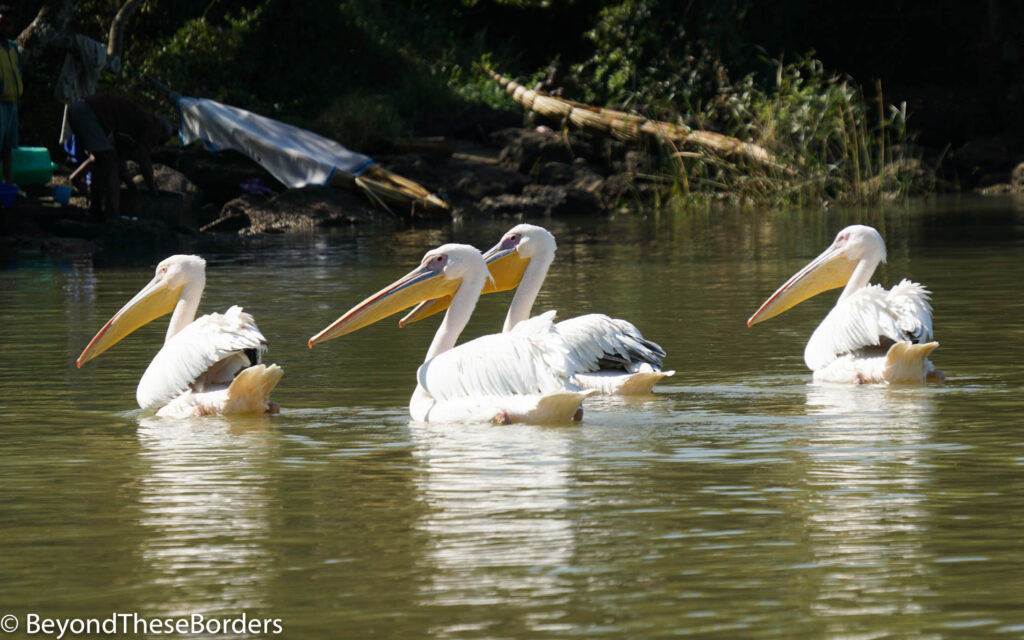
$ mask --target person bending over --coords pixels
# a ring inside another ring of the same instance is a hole
[[[120,183],[124,180],[131,191],[136,187],[127,169],[126,158],[130,157],[138,163],[147,188],[156,193],[150,152],[165,141],[175,132],[168,118],[157,116],[127,98],[99,94],[80,99],[71,105],[68,112],[71,128],[81,147],[96,158],[90,198],[93,217],[98,220],[120,216]]]

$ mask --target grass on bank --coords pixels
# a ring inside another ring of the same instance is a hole
[[[826,74],[820,62],[810,58],[791,64],[776,63],[776,80],[771,90],[758,89],[751,74],[732,86],[723,87],[716,99],[689,117],[679,117],[695,128],[708,127],[763,146],[774,153],[785,170],[733,163],[705,154],[680,153],[671,173],[675,178],[675,195],[684,199],[723,198],[730,201],[779,206],[828,201],[864,201],[905,196],[915,187],[911,172],[901,170],[902,152],[908,141],[906,106],[886,108],[880,84],[870,100],[851,79]]]
[[[830,201],[861,202],[902,197],[930,187],[919,161],[906,156],[909,138],[906,107],[885,106],[881,85],[876,84],[875,95],[868,99],[852,79],[826,74],[820,62],[810,58],[786,65],[776,60],[774,84],[769,90],[760,88],[752,74],[733,84],[720,83],[712,99],[685,104],[685,110],[670,102],[662,102],[657,108],[663,119],[696,129],[714,131],[766,148],[778,162],[776,166],[747,161],[735,156],[726,158],[698,146],[680,146],[664,141],[650,152],[657,154],[659,172],[648,181],[670,185],[658,193],[657,206],[704,204],[715,202],[769,206],[805,205]],[[643,104],[643,96],[632,96],[631,104]]]

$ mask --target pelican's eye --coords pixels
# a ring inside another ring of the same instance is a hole
[[[429,259],[426,266],[431,270],[440,271],[446,266],[448,258],[447,255],[442,254],[433,256]]]
[[[506,236],[502,243],[502,249],[510,249],[516,247],[519,243],[521,239],[521,235],[518,233],[511,233]]]

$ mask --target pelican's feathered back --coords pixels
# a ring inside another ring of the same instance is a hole
[[[235,373],[252,363],[243,353],[247,350],[254,350],[258,358],[266,349],[266,340],[256,325],[254,319],[239,306],[232,306],[224,314],[212,313],[198,318],[179,332],[165,344],[153,359],[140,381],[137,391],[137,401],[143,409],[152,410],[163,406],[193,386],[221,382],[230,383]],[[238,363],[226,363],[220,367],[213,366],[227,358],[235,358]]]

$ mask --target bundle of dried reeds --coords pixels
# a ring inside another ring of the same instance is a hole
[[[540,91],[527,88],[488,68],[483,69],[521,106],[549,118],[562,121],[589,132],[612,136],[625,142],[636,143],[647,137],[685,147],[693,146],[731,160],[749,161],[762,166],[785,170],[770,151],[761,146],[711,131],[692,129],[683,125],[647,119],[641,116],[615,110],[596,107],[547,95]]]
[[[404,217],[407,207],[411,216],[416,207],[428,211],[446,211],[450,208],[449,204],[414,181],[384,169],[377,165],[372,165],[357,177],[341,172],[335,173],[330,183],[334,186],[351,189],[355,188],[364,192],[370,200],[391,212]],[[399,213],[395,212],[391,207],[399,207]]]

